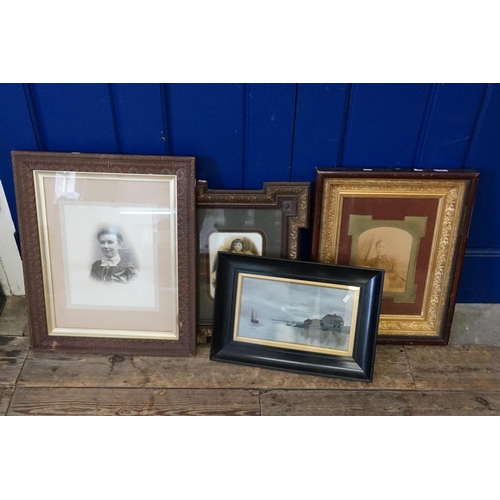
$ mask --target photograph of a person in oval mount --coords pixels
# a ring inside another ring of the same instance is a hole
[[[404,288],[405,282],[401,272],[398,268],[398,263],[395,257],[387,253],[387,244],[382,238],[376,242],[375,248],[376,247],[377,256],[367,260],[364,263],[364,267],[377,268],[384,269],[386,273],[386,279],[388,280],[388,284],[387,288],[396,288],[394,289]]]
[[[216,260],[218,251],[262,256],[264,252],[264,240],[262,235],[258,232],[213,232],[209,238],[209,245],[210,275],[209,298],[213,300],[215,292],[216,276]]]
[[[412,238],[408,232],[397,228],[384,227],[369,230],[362,234],[359,239],[358,253],[355,264],[362,267],[382,269],[385,271],[384,288],[384,292],[404,292],[406,287],[409,264],[409,260],[411,252]]]
[[[230,248],[226,251],[233,253],[237,253],[252,254],[253,252],[249,250],[246,249],[244,240],[241,238],[235,238],[231,243]]]
[[[90,278],[96,282],[111,283],[128,283],[137,278],[138,274],[136,267],[130,259],[130,254],[123,246],[123,237],[121,232],[115,227],[108,226],[100,229],[97,233],[96,237],[99,243],[103,257],[92,264],[90,274]]]

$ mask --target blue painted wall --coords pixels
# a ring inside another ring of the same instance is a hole
[[[197,156],[197,179],[207,179],[211,188],[260,188],[263,181],[314,181],[316,166],[372,167],[473,168],[481,173],[466,257],[457,302],[500,302],[500,148],[496,145],[500,134],[500,86],[495,84],[0,84],[0,177],[17,224],[10,150],[71,151],[102,153],[189,155]]]

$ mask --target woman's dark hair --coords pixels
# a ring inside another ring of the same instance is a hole
[[[98,232],[96,237],[99,242],[102,235],[109,234],[114,235],[116,236],[118,241],[121,243],[123,242],[123,237],[119,230],[117,228],[111,227],[102,227]]]
[[[246,250],[245,249],[245,245],[243,240],[239,238],[237,238],[233,240],[230,247],[230,252],[234,251],[234,247],[236,243],[241,243],[242,247],[242,251]]]

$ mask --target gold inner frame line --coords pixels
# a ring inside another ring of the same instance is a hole
[[[239,272],[237,280],[237,286],[236,301],[233,324],[233,340],[261,345],[279,347],[309,352],[315,352],[341,356],[352,356],[356,332],[356,326],[359,303],[360,287],[310,281],[306,280],[290,279],[245,273]],[[248,278],[299,284],[304,285],[316,286],[341,290],[348,290],[354,292],[354,303],[352,313],[352,321],[350,327],[349,346],[347,351],[340,350],[332,348],[326,348],[282,341],[277,341],[265,340],[248,337],[242,337],[238,335],[239,323],[241,312],[241,302],[243,279]]]
[[[177,202],[177,175],[149,174],[111,173],[39,170],[33,170],[35,201],[37,214],[44,296],[48,336],[57,336],[136,339],[178,340],[179,336],[179,325],[175,323],[175,331],[158,331],[113,329],[61,328],[57,326],[55,315],[54,289],[50,240],[48,230],[48,225],[44,184],[45,178],[55,178],[57,174],[74,173],[79,180],[114,180],[140,182],[168,182],[170,193],[170,215],[173,219],[170,225],[170,241],[174,243],[169,264],[172,271],[172,283],[178,291]],[[173,313],[177,318],[179,308],[178,293],[174,294]]]

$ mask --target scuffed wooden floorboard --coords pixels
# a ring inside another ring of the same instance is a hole
[[[12,399],[8,415],[96,415],[101,416],[124,415],[176,415],[180,416],[197,415],[230,416],[241,415],[259,415],[259,392],[247,390],[214,390],[200,389],[195,390],[171,389],[138,389],[134,388],[124,389],[66,388],[40,388],[18,387]]]
[[[465,391],[469,390],[500,391],[500,346],[470,345],[450,345],[446,346],[406,346],[406,350],[417,390],[454,390]]]
[[[14,392],[14,387],[12,386],[0,386],[0,416],[4,416],[6,413],[13,394]]]
[[[29,349],[29,339],[25,337],[6,337],[0,336],[0,385],[15,385],[24,363]]]
[[[197,355],[192,358],[177,358],[134,356],[112,356],[59,354],[30,352],[18,381],[18,386],[69,387],[112,387],[189,388],[239,388],[272,389],[276,388],[305,389],[355,388],[362,389],[415,389],[404,349],[398,346],[378,346],[374,372],[374,379],[372,383],[357,382],[298,374],[218,362],[209,360],[209,346],[198,346]]]
[[[432,415],[437,416],[468,415],[473,416],[500,415],[500,393],[495,392],[471,391],[434,391],[430,392],[416,391],[355,391],[351,390],[333,391],[322,390],[316,391],[294,390],[290,391],[271,391],[261,395],[261,411],[264,416],[302,415],[307,416],[402,416],[406,415],[423,416]]]
[[[5,306],[0,315],[0,336],[20,336],[27,335],[27,321],[26,298],[25,296],[9,296],[6,301]]]

